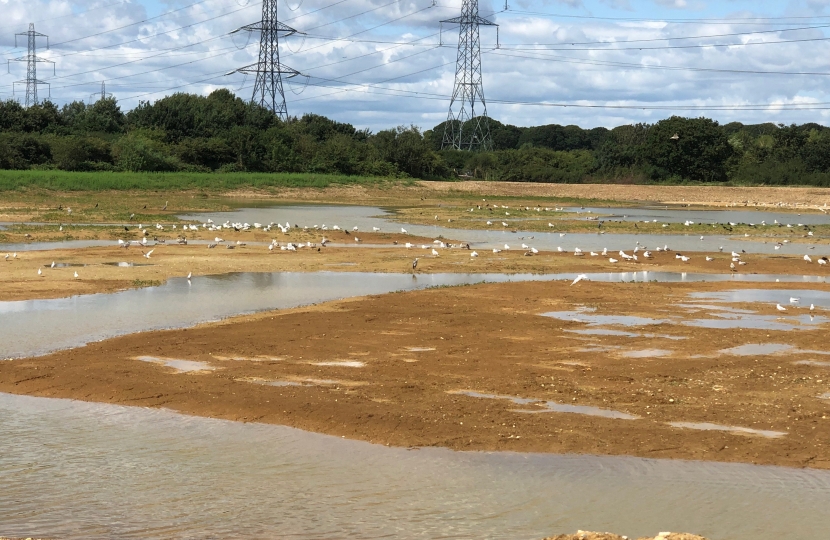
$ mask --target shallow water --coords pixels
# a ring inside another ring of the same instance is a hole
[[[468,242],[475,247],[486,249],[497,247],[501,248],[505,243],[519,245],[524,242],[541,250],[556,250],[558,246],[568,251],[578,247],[586,251],[602,251],[606,246],[609,250],[632,249],[638,245],[652,248],[667,245],[677,251],[716,251],[723,246],[725,252],[744,249],[748,253],[803,254],[808,252],[809,245],[788,243],[775,250],[775,239],[768,243],[748,242],[742,237],[724,235],[722,230],[715,229],[701,241],[700,234],[674,234],[670,235],[628,234],[568,233],[563,237],[557,232],[511,232],[505,229],[521,228],[522,221],[511,222],[509,218],[505,218],[511,227],[493,226],[493,230],[473,230],[455,229],[441,225],[402,224],[391,220],[391,213],[380,208],[353,206],[292,205],[254,208],[243,208],[230,212],[223,212],[183,215],[179,218],[204,222],[211,218],[217,225],[227,221],[253,224],[257,222],[265,225],[271,222],[311,227],[325,224],[330,228],[335,225],[350,230],[356,226],[362,231],[372,231],[372,227],[378,227],[383,232],[399,233],[403,226],[412,235],[436,238],[441,237]],[[672,210],[676,220],[682,222],[689,218],[686,210]],[[805,215],[792,223],[809,223]],[[830,223],[830,216],[821,215],[822,223]],[[788,216],[794,221],[796,215],[782,213],[780,217]],[[276,231],[275,238],[288,238]]]
[[[795,227],[799,224],[809,225],[826,224],[830,223],[830,215],[812,210],[801,212],[778,212],[763,209],[755,210],[739,210],[733,209],[711,210],[680,208],[673,206],[644,206],[642,207],[567,207],[563,209],[571,220],[576,213],[580,217],[597,217],[604,220],[625,221],[651,221],[655,220],[659,223],[682,223],[689,221],[696,223],[716,224],[721,223],[756,224],[761,231],[766,229],[760,225],[763,220],[769,226],[775,226],[776,219],[782,225],[790,224]]]
[[[768,343],[752,343],[733,347],[719,351],[721,353],[741,356],[754,355],[771,355],[793,350],[793,346],[784,344]]]
[[[66,539],[267,538],[455,538],[531,539],[579,529],[610,530],[634,537],[665,530],[692,531],[716,540],[777,540],[781,538],[824,538],[830,521],[830,472],[746,465],[655,460],[635,458],[501,453],[464,453],[438,449],[410,451],[298,431],[291,428],[188,417],[165,411],[0,394],[0,486],[0,532],[13,536],[42,536]]]
[[[742,434],[751,435],[755,435],[767,438],[779,438],[787,435],[787,433],[767,430],[761,430],[737,426],[731,426],[709,423],[681,422],[669,422],[669,424],[675,427],[708,431],[725,431]]]
[[[190,282],[184,278],[171,279],[161,286],[128,290],[115,293],[86,295],[57,299],[0,302],[0,358],[31,356],[128,333],[189,326],[241,314],[267,310],[293,307],[343,298],[438,286],[491,282],[574,280],[576,273],[534,275],[530,274],[420,274],[340,273],[321,272],[317,273],[237,273],[193,278]],[[736,281],[769,282],[778,279],[809,283],[813,278],[799,276],[683,274],[662,272],[588,274],[588,280],[613,282],[650,281],[685,282],[708,281]]]
[[[506,400],[518,405],[529,405],[533,404],[542,408],[513,409],[513,412],[520,413],[546,413],[550,412],[580,414],[614,419],[635,420],[641,417],[618,411],[598,407],[558,403],[551,401],[483,393],[472,391],[454,391],[450,394],[462,395],[475,398],[483,399]]]
[[[173,369],[181,373],[185,373],[201,371],[211,371],[216,369],[216,367],[204,362],[180,359],[161,358],[150,356],[140,356],[135,358],[137,360],[159,364]]]

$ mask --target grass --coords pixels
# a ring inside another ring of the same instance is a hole
[[[97,172],[78,172],[27,170],[22,171],[0,170],[0,192],[30,189],[39,189],[68,192],[77,191],[162,191],[195,190],[224,191],[245,188],[263,189],[272,188],[323,188],[335,185],[379,185],[406,182],[389,178],[320,174],[304,173],[166,173]]]

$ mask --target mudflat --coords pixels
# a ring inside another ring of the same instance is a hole
[[[574,285],[563,281],[488,284],[388,294],[236,318],[194,328],[133,334],[35,358],[0,362],[0,391],[5,392],[172,409],[183,413],[241,421],[283,424],[333,435],[407,447],[442,446],[454,449],[625,455],[830,468],[830,399],[830,356],[825,356],[826,334],[822,318],[808,322],[808,309],[790,306],[784,314],[768,303],[728,303],[731,313],[764,319],[765,325],[712,328],[698,321],[723,320],[706,301],[690,297],[690,293],[724,291],[752,287],[728,283],[603,283],[582,281]],[[763,288],[808,289],[820,285],[772,283]]]

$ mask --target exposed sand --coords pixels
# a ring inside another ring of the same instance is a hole
[[[154,246],[122,248],[118,246],[21,252],[6,259],[0,253],[0,301],[63,297],[73,295],[115,291],[127,288],[158,285],[172,277],[185,277],[190,271],[194,276],[239,272],[305,272],[328,271],[409,273],[415,257],[419,258],[417,273],[541,273],[662,271],[675,272],[730,273],[731,254],[692,252],[688,263],[677,259],[675,252],[653,252],[653,258],[630,262],[610,263],[606,257],[542,251],[535,256],[520,248],[495,254],[490,250],[479,250],[476,258],[471,257],[472,249],[440,249],[439,256],[432,256],[432,239],[410,237],[406,240],[400,235],[362,234],[366,244],[375,243],[375,247],[355,247],[343,233],[332,239],[350,247],[324,247],[302,248],[295,252],[269,250],[265,244],[247,244],[254,241],[267,242],[271,237],[263,233],[227,233],[223,231],[224,243],[211,250],[204,244],[178,245],[174,243]],[[745,265],[736,266],[736,273],[830,276],[830,265],[807,264],[800,257],[756,255],[742,255]],[[113,263],[133,263],[134,267],[117,267]],[[51,267],[52,262],[79,266]],[[416,248],[404,248],[406,241],[415,242]],[[235,245],[238,237],[245,242],[244,246]],[[149,259],[142,255],[153,249]],[[706,262],[707,255],[715,259]],[[297,243],[298,234],[291,238]]]
[[[544,540],[627,540],[627,537],[622,536],[608,532],[604,533],[584,531],[579,531],[574,534],[564,534],[545,538]],[[636,540],[706,540],[704,537],[686,533],[671,533],[665,532],[653,537],[641,537]]]
[[[812,352],[826,349],[825,325],[803,326],[796,330],[709,329],[679,324],[705,315],[675,308],[692,291],[730,290],[734,284],[625,284],[539,282],[480,285],[391,294],[238,318],[194,328],[129,335],[33,359],[0,362],[0,391],[172,409],[190,414],[235,420],[285,424],[308,430],[398,446],[443,446],[455,449],[627,455],[830,468],[830,401],[818,397],[830,390],[830,367],[820,364],[830,358]],[[623,314],[674,320],[640,327],[611,327],[637,336],[574,333],[592,328],[581,322],[540,316],[544,312],[572,310],[582,305],[601,314]],[[720,352],[739,344],[784,343],[796,350],[743,356]],[[604,408],[612,417],[545,411],[544,402]],[[179,372],[163,364],[170,359],[204,362],[210,370]],[[714,424],[742,428],[742,433],[671,426],[671,422]],[[776,319],[775,307],[768,304],[733,305]],[[791,308],[783,318],[807,314],[806,309]],[[467,391],[498,396],[490,399],[462,394]],[[787,284],[785,288],[815,288],[807,284]],[[156,358],[155,363],[136,359],[144,355]]]

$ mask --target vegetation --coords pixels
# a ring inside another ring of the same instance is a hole
[[[731,182],[737,184],[809,185],[830,186],[830,129],[817,124],[796,125],[731,123],[723,126],[710,119],[673,117],[651,124],[624,125],[613,129],[552,125],[522,128],[490,120],[493,151],[475,153],[440,149],[445,123],[425,132],[411,125],[374,133],[312,114],[282,122],[266,109],[244,102],[224,89],[205,97],[179,93],[123,113],[114,99],[103,99],[91,105],[75,102],[59,108],[48,102],[27,109],[11,99],[0,104],[0,191],[30,186],[66,190],[231,188],[280,186],[323,187],[332,183],[377,182],[379,178],[453,179],[462,176],[491,180],[534,182]]]

